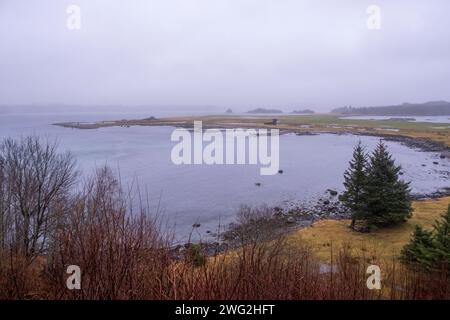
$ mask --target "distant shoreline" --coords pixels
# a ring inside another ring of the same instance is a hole
[[[372,130],[366,128],[330,126],[324,128],[305,125],[295,126],[287,126],[282,123],[287,118],[281,118],[280,124],[273,125],[266,122],[270,117],[263,116],[254,118],[247,118],[244,116],[208,116],[204,117],[191,117],[163,118],[159,119],[151,117],[145,119],[131,120],[126,120],[104,121],[88,123],[77,122],[59,123],[53,125],[67,128],[80,129],[98,129],[106,127],[121,127],[125,128],[133,126],[166,126],[179,127],[192,129],[194,120],[202,120],[204,129],[255,128],[279,129],[281,134],[286,134],[290,133],[301,135],[336,134],[336,135],[349,134],[353,135],[377,137],[390,141],[398,142],[408,147],[425,152],[431,152],[440,153],[441,158],[445,158],[450,159],[450,148],[449,144],[429,137],[422,137],[411,134],[407,135],[399,129],[394,129],[390,130],[376,127]],[[417,195],[416,199],[433,198],[450,195],[450,189],[439,191],[429,194]],[[445,133],[448,135],[448,128]]]
[[[337,115],[323,114],[316,115],[288,116],[280,116],[277,124],[269,124],[266,120],[274,118],[269,116],[257,116],[250,118],[243,116],[207,116],[158,118],[152,117],[141,119],[128,119],[92,122],[75,122],[53,123],[57,126],[75,129],[98,129],[106,127],[122,127],[127,128],[133,126],[167,126],[189,128],[193,128],[193,122],[197,120],[202,121],[205,129],[214,128],[218,129],[237,128],[257,128],[278,129],[283,133],[293,133],[301,135],[309,135],[325,133],[334,134],[350,134],[383,137],[388,140],[400,142],[408,146],[425,151],[441,152],[445,153],[450,152],[450,145],[448,137],[450,133],[450,128],[442,127],[435,123],[417,123],[393,120],[370,120],[340,119]]]

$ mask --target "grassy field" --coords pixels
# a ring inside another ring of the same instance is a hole
[[[281,122],[287,124],[287,126],[310,126],[309,130],[317,131],[354,132],[362,134],[366,133],[370,134],[399,135],[416,138],[426,139],[441,143],[450,147],[450,141],[449,137],[450,129],[449,124],[442,123],[442,124],[437,123],[415,122],[388,120],[364,120],[342,119],[338,116],[334,115],[312,115],[310,116],[290,116],[281,119]]]
[[[119,126],[123,127],[136,126],[169,126],[192,125],[194,120],[202,121],[204,126],[215,127],[243,127],[266,128],[275,128],[287,130],[295,132],[311,132],[350,133],[377,135],[399,136],[403,136],[430,140],[450,147],[450,140],[449,136],[450,132],[449,124],[427,123],[387,120],[364,120],[340,119],[340,115],[326,114],[315,114],[313,115],[255,115],[241,116],[231,115],[209,116],[183,117],[178,117],[155,119],[154,118],[144,119],[108,121],[92,123],[60,123],[55,125],[67,127],[83,129],[97,129],[102,127]],[[272,118],[277,118],[280,122],[276,125],[267,124]]]
[[[310,115],[270,116],[263,116],[256,118],[244,117],[216,117],[212,116],[201,119],[204,123],[209,125],[218,124],[235,124],[237,123],[248,126],[254,125],[259,126],[276,128],[299,132],[324,132],[370,134],[373,135],[404,136],[416,138],[426,139],[441,143],[450,147],[450,124],[440,123],[414,122],[391,120],[365,120],[341,119],[339,115],[327,114]],[[265,124],[266,120],[276,118],[280,121],[276,126]]]
[[[329,260],[331,250],[337,251],[344,245],[351,244],[355,256],[365,256],[369,259],[375,257],[378,259],[389,259],[396,258],[400,252],[402,248],[409,240],[416,224],[421,225],[427,229],[432,229],[434,221],[440,217],[447,209],[450,202],[450,197],[443,197],[443,198],[420,201],[415,201],[413,204],[414,212],[412,218],[405,224],[393,227],[381,229],[370,233],[361,233],[352,231],[349,227],[351,221],[347,220],[322,220],[317,222],[311,227],[297,231],[290,235],[289,240],[294,242],[299,241],[305,241],[313,247],[316,254],[323,260]]]

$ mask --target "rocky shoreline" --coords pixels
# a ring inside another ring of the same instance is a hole
[[[450,159],[450,147],[446,146],[445,144],[427,139],[421,138],[415,138],[402,135],[398,135],[378,133],[365,132],[343,131],[339,132],[331,131],[323,131],[319,132],[313,131],[304,131],[300,132],[293,130],[283,130],[287,133],[294,133],[298,135],[316,135],[325,134],[346,135],[367,136],[374,137],[378,137],[388,141],[398,142],[402,144],[411,148],[417,149],[424,152],[434,152],[441,153],[441,158],[446,158]]]
[[[346,220],[350,219],[350,213],[346,207],[339,201],[339,195],[337,191],[328,189],[322,197],[308,202],[300,202],[292,201],[286,202],[281,206],[253,208],[245,208],[247,214],[244,219],[237,218],[237,221],[230,223],[224,231],[216,235],[210,231],[206,233],[215,240],[210,240],[198,242],[191,242],[177,245],[172,248],[172,255],[175,259],[179,260],[183,259],[192,246],[199,247],[202,253],[207,256],[213,256],[221,253],[227,250],[237,248],[252,241],[269,241],[282,234],[287,234],[294,231],[312,226],[316,222],[320,220]],[[412,199],[417,201],[450,196],[450,187],[430,194],[417,194],[412,196]],[[192,225],[193,229],[201,226],[199,225]]]
[[[237,248],[248,242],[253,240],[260,241],[268,241],[281,234],[285,234],[299,229],[311,226],[314,222],[324,219],[333,219],[340,220],[349,218],[350,214],[346,208],[338,201],[338,191],[329,189],[323,196],[318,199],[307,202],[297,202],[293,201],[287,202],[280,206],[267,207],[267,206],[255,208],[243,207],[239,213],[236,221],[229,224],[226,229],[218,234],[214,234],[209,230],[209,238],[213,238],[213,240],[198,242],[191,242],[177,245],[172,248],[172,254],[174,258],[181,259],[192,246],[200,246],[203,253],[208,256],[212,256],[233,248]],[[195,224],[192,229],[199,227],[201,225]]]
[[[441,158],[446,158],[450,159],[450,147],[446,146],[445,144],[430,140],[421,138],[414,138],[401,135],[372,134],[352,133],[354,134],[380,137],[388,141],[398,142],[402,144],[411,148],[417,149],[424,152],[434,152],[441,153]]]

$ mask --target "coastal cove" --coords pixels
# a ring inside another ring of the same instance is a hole
[[[21,123],[14,123],[20,119],[5,115],[0,118],[4,131],[0,131],[2,137],[19,137],[26,134],[36,134],[59,140],[60,150],[68,150],[76,156],[80,170],[88,174],[95,168],[106,164],[118,172],[125,189],[138,184],[148,195],[148,202],[153,212],[159,211],[166,218],[169,225],[174,226],[177,237],[184,239],[192,230],[192,225],[200,225],[195,230],[196,236],[207,237],[216,233],[219,225],[223,228],[235,220],[235,215],[241,205],[260,206],[264,205],[285,207],[306,206],[314,207],[329,189],[342,191],[342,175],[351,156],[353,146],[360,139],[371,150],[381,137],[342,133],[337,135],[328,133],[300,135],[286,131],[280,137],[280,168],[284,173],[271,176],[260,176],[258,165],[219,165],[205,166],[185,165],[177,166],[171,162],[170,153],[174,144],[170,139],[174,126],[109,126],[95,130],[74,130],[69,128],[51,125],[52,121],[60,121],[64,115],[53,118],[42,116],[21,117]],[[412,191],[416,195],[431,195],[450,187],[449,178],[450,162],[448,158],[441,159],[441,152],[424,152],[422,148],[412,148],[390,137],[386,142],[396,161],[404,167],[403,179],[411,182]],[[107,118],[113,119],[119,115],[84,115],[71,116],[82,121],[97,121]],[[123,115],[130,118],[134,115]]]
[[[322,1],[82,1],[72,3],[44,1],[34,6],[21,1],[0,1],[0,24],[3,28],[0,84],[0,300],[6,302],[35,301],[104,301],[114,310],[114,301],[150,301],[151,318],[213,318],[222,315],[255,315],[261,317],[297,317],[305,302],[321,301],[321,305],[352,301],[366,304],[370,301],[450,301],[450,56],[449,1],[438,0],[430,7],[419,1],[382,1],[378,3]]]

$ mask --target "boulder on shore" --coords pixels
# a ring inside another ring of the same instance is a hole
[[[440,154],[440,158],[442,159],[449,158],[450,160],[450,151],[446,151],[448,152],[444,152]]]
[[[335,196],[339,194],[338,193],[336,190],[329,189],[327,190],[331,196]]]

